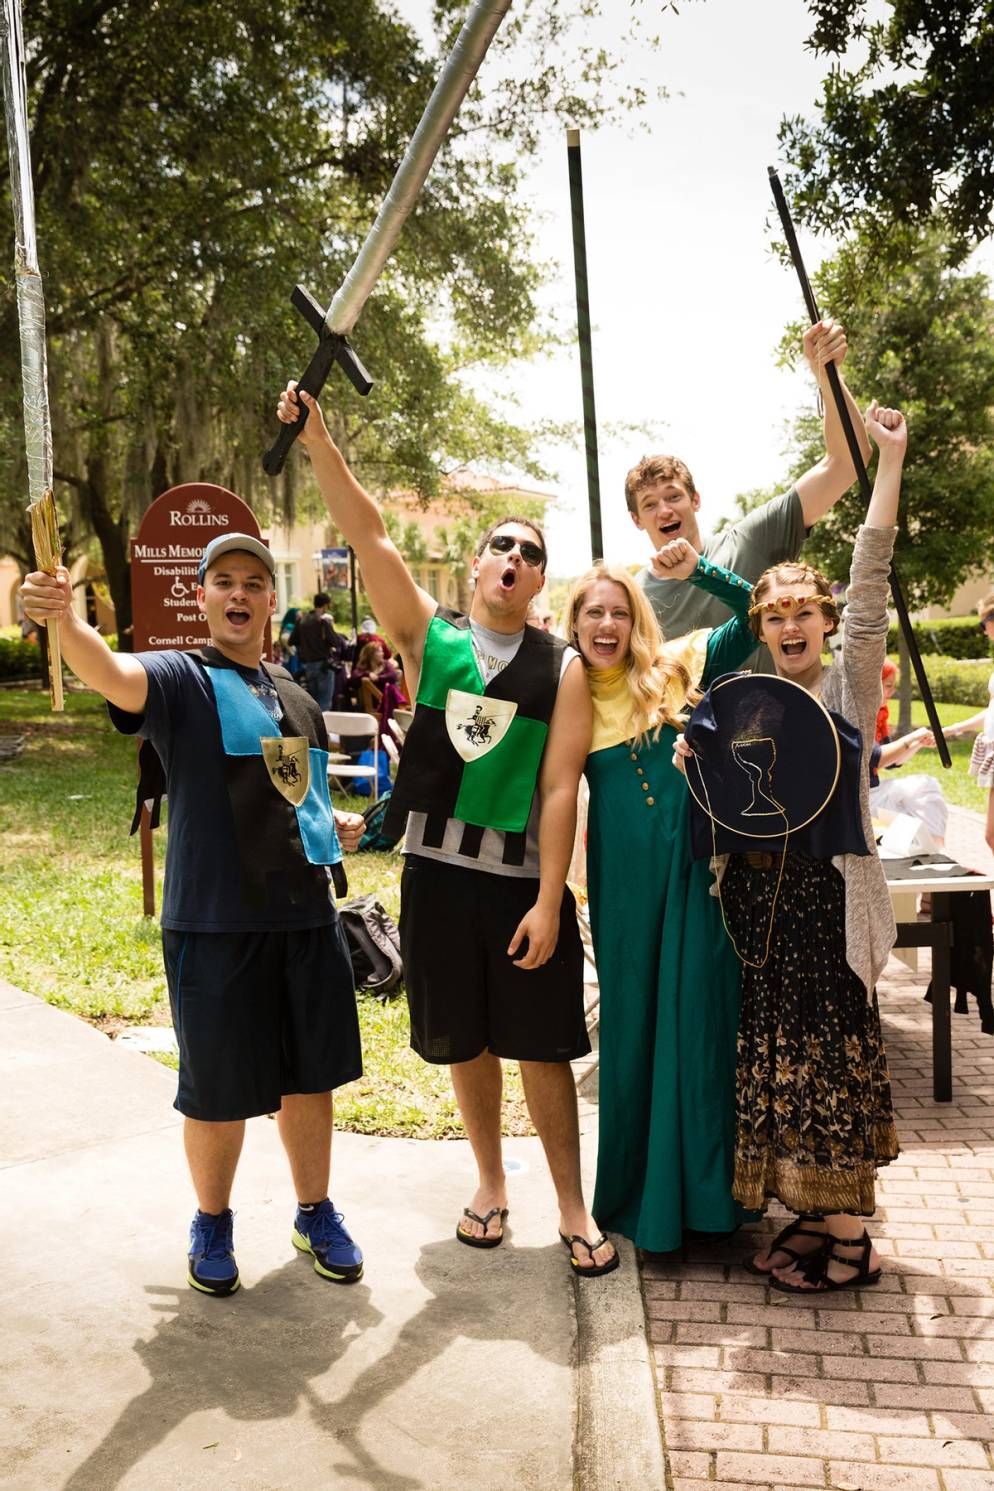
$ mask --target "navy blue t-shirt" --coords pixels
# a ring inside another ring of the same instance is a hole
[[[138,734],[153,745],[165,771],[168,808],[168,841],[161,925],[168,929],[205,932],[303,928],[330,924],[336,916],[327,881],[316,868],[313,903],[281,901],[278,877],[269,880],[269,907],[263,912],[249,909],[243,901],[239,851],[227,785],[219,717],[207,673],[192,657],[177,651],[136,653],[148,676],[148,696],[144,715],[138,716],[108,705],[111,721],[122,734]],[[261,669],[236,668],[278,723],[282,713],[275,688]]]

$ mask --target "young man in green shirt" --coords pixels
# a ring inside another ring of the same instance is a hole
[[[391,801],[406,835],[401,914],[401,935],[414,1049],[427,1061],[449,1065],[459,1108],[478,1164],[479,1186],[455,1229],[460,1242],[482,1248],[499,1246],[508,1204],[500,1141],[501,1058],[519,1061],[529,1111],[544,1147],[559,1202],[559,1230],[578,1277],[591,1278],[617,1267],[618,1255],[587,1209],[581,1191],[577,1103],[570,1061],[589,1050],[582,1000],[582,956],[572,898],[565,881],[574,839],[577,792],[591,737],[592,707],[581,660],[561,639],[525,624],[530,604],[544,586],[546,555],[543,533],[531,520],[508,516],[482,536],[472,563],[474,593],[468,616],[445,609],[416,584],[384,526],[378,506],[354,478],[329,433],[316,400],[301,392],[309,416],[300,434],[333,522],[356,552],[375,615],[401,656],[416,704]],[[278,400],[278,416],[287,424],[300,418],[298,395],[292,382]]]

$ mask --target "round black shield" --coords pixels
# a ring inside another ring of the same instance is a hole
[[[823,810],[835,790],[840,768],[840,743],[834,723],[822,704],[803,687],[774,675],[740,673],[719,677],[694,709],[684,734],[695,755],[686,761],[687,780],[697,805],[719,825],[747,839],[769,839],[801,829]]]

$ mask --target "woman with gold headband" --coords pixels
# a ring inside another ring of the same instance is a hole
[[[731,1196],[734,1125],[735,1050],[740,977],[738,964],[724,934],[707,866],[689,860],[686,785],[672,765],[673,746],[687,708],[714,677],[739,666],[756,647],[747,616],[751,592],[748,583],[701,558],[685,539],[676,539],[654,556],[653,571],[658,579],[689,580],[725,601],[735,615],[726,625],[665,643],[644,593],[625,569],[597,564],[574,584],[566,612],[569,638],[584,658],[594,703],[594,733],[585,773],[589,782],[588,877],[592,930],[600,983],[599,1146],[594,1213],[602,1224],[652,1252],[680,1247],[684,1229],[727,1234],[741,1218]]]
[[[824,642],[838,629],[838,614],[827,579],[809,565],[777,565],[758,578],[750,614],[755,634],[770,650],[778,676],[802,686],[835,715],[850,737],[830,804],[837,840],[821,854],[791,847],[781,853],[732,853],[723,871],[721,898],[730,933],[744,962],[738,1056],[734,1196],[743,1207],[760,1209],[774,1196],[798,1217],[744,1265],[783,1292],[825,1292],[876,1284],[882,1270],[863,1221],[874,1212],[876,1168],[897,1157],[898,1147],[874,986],[895,939],[894,919],[883,871],[875,847],[868,802],[868,770],[886,646],[888,583],[907,434],[902,413],[873,404],[866,415],[866,430],[879,449],[879,462],[871,501],[854,546],[843,645],[832,663],[823,661]],[[803,750],[803,743],[776,740],[778,750]],[[682,738],[677,743],[678,758],[690,752]]]

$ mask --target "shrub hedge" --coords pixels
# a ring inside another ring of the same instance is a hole
[[[921,653],[932,655],[940,654],[950,659],[984,659],[991,656],[991,648],[981,632],[976,618],[950,618],[913,622],[912,626]],[[887,652],[896,654],[898,649],[898,630],[896,623],[889,626]]]
[[[0,637],[0,678],[32,678],[41,676],[41,657],[38,645],[20,638]]]
[[[922,659],[936,702],[965,705],[977,709],[985,707],[989,701],[988,685],[992,672],[992,662],[986,659],[968,660],[945,656],[927,655]],[[912,697],[919,700],[920,694],[912,672]],[[893,653],[890,661],[898,662],[897,654]]]
[[[0,629],[0,679],[27,679],[40,678],[42,674],[40,649],[37,643],[23,639],[18,630],[16,635],[11,635],[15,628]],[[118,639],[116,634],[107,634],[103,637],[113,652],[118,650]]]

